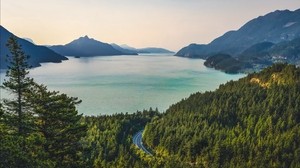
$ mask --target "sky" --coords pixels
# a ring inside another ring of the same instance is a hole
[[[124,44],[138,48],[147,47],[161,47],[176,51],[183,47],[192,43],[205,44],[222,35],[229,30],[237,30],[249,20],[276,10],[282,10],[286,9],[293,10],[300,8],[300,0],[194,0],[1,0],[1,16],[0,21],[1,25],[19,37],[31,38],[36,44],[45,45],[67,44],[73,40],[85,35],[103,42],[111,43]]]

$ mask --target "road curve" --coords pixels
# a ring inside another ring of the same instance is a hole
[[[142,136],[143,130],[142,130],[138,132],[133,136],[133,142],[136,146],[147,154],[152,156],[152,154],[147,150],[143,144],[142,140]]]

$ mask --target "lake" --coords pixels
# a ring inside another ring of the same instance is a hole
[[[157,108],[161,111],[165,111],[169,106],[198,91],[202,92],[216,89],[219,85],[231,80],[236,80],[246,75],[243,74],[231,75],[213,69],[207,68],[203,65],[204,60],[198,59],[191,59],[166,55],[141,55],[137,56],[107,56],[83,58],[68,57],[70,59],[59,64],[53,63],[45,63],[40,67],[30,70],[30,76],[34,78],[37,82],[47,85],[50,90],[56,90],[74,97],[78,97],[83,101],[78,107],[79,112],[85,115],[90,115],[111,114],[123,112],[133,113],[139,110],[153,108]],[[7,93],[2,92],[1,97],[7,97]],[[1,72],[1,84],[5,74]]]

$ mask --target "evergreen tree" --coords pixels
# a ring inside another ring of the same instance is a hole
[[[35,84],[31,86],[31,93],[27,100],[32,104],[32,109],[35,113],[36,117],[36,122],[37,132],[41,133],[43,138],[45,139],[43,146],[44,151],[47,153],[50,160],[54,161],[56,166],[61,167],[77,167],[81,164],[79,161],[78,155],[81,150],[81,146],[79,140],[85,135],[86,131],[86,126],[80,122],[82,115],[78,115],[78,111],[77,111],[75,106],[81,102],[78,98],[69,97],[65,94],[59,94],[59,92],[53,91],[48,91],[46,86]]]
[[[15,36],[13,36],[8,39],[7,46],[11,54],[6,56],[9,63],[8,69],[6,73],[7,79],[4,80],[2,88],[12,93],[13,97],[12,99],[3,99],[3,103],[4,109],[1,113],[1,129],[0,150],[1,154],[0,161],[1,162],[0,167],[30,167],[34,165],[34,160],[30,154],[29,154],[31,150],[28,146],[26,142],[30,132],[32,132],[33,115],[30,113],[28,103],[25,99],[25,94],[27,94],[29,86],[33,83],[33,79],[28,77],[28,69],[30,68],[27,62],[28,56],[23,52],[21,46],[19,45]]]
[[[18,43],[16,37],[13,36],[8,39],[7,46],[10,51],[11,55],[8,55],[9,66],[7,71],[6,76],[8,80],[5,79],[3,83],[3,88],[13,93],[14,97],[12,100],[4,99],[5,110],[10,114],[10,121],[8,124],[14,128],[19,136],[23,137],[23,149],[25,146],[25,139],[26,133],[28,133],[30,129],[29,124],[29,120],[30,114],[28,114],[28,104],[25,99],[24,96],[28,91],[29,86],[33,83],[33,79],[27,76],[29,72],[28,69],[30,68],[27,62],[28,56],[23,52],[21,47]]]

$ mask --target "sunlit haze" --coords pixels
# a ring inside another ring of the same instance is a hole
[[[277,10],[282,10],[286,9],[293,10],[300,8],[300,0],[269,0],[265,1],[257,0],[205,0],[123,0],[18,0],[1,0],[1,25],[18,36],[30,38],[37,44],[49,45],[54,44],[65,44],[81,36],[87,35],[101,41],[109,43],[126,44],[135,47],[161,47],[176,51],[185,46],[191,43],[207,43],[229,30],[236,30],[248,21],[261,15]]]

